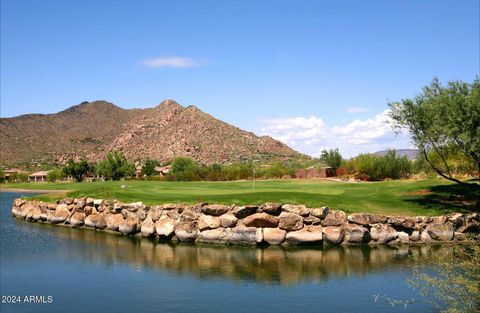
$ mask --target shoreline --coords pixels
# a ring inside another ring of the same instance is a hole
[[[332,210],[327,207],[309,208],[304,205],[273,203],[244,206],[200,203],[195,205],[167,203],[151,206],[145,205],[141,202],[125,203],[114,200],[87,198],[66,198],[55,203],[32,200],[17,199],[13,202],[12,213],[14,217],[28,221],[78,228],[86,228],[117,233],[126,236],[140,236],[180,242],[244,245],[356,245],[360,244],[375,245],[391,245],[441,243],[460,243],[468,240],[468,233],[480,233],[480,213],[454,213],[432,217],[421,216],[407,217],[365,213],[355,213],[347,215],[344,211]]]

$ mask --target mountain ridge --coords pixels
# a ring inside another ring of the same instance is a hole
[[[187,156],[206,164],[217,162],[224,163],[235,161],[272,158],[277,159],[291,158],[301,154],[282,143],[268,136],[259,136],[222,121],[194,106],[185,107],[168,98],[155,107],[140,109],[124,109],[104,100],[89,102],[83,102],[56,113],[46,114],[29,114],[0,119],[0,160],[3,164],[27,162],[51,162],[63,164],[69,158],[86,158],[92,161],[98,161],[109,151],[116,150],[121,151],[131,160],[142,160],[150,158],[167,161],[177,156]]]

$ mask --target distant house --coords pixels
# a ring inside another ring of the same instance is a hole
[[[36,172],[31,174],[28,176],[28,180],[31,182],[42,182],[47,180],[48,171],[39,171],[41,172]]]
[[[334,177],[336,173],[335,174],[335,170],[330,167],[317,167],[313,166],[305,169],[298,169],[295,174],[296,178],[302,179],[321,178]]]
[[[13,174],[17,174],[17,175],[21,173],[25,173],[25,172],[19,169],[15,168],[11,168],[11,169],[4,170],[4,174],[3,179],[8,180],[12,175]]]

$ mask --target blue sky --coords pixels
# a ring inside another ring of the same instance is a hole
[[[471,82],[479,72],[479,0],[431,1],[103,1],[49,1],[1,0],[1,117],[8,117],[28,113],[53,113],[84,101],[104,99],[126,108],[155,106],[164,99],[171,98],[184,105],[195,104],[201,109],[225,121],[258,134],[269,134],[306,153],[314,155],[324,148],[338,147],[348,156],[390,147],[404,148],[410,146],[407,136],[395,137],[383,123],[387,102],[413,96],[436,75],[442,81],[462,79]]]

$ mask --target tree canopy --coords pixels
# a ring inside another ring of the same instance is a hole
[[[447,86],[442,86],[438,79],[434,78],[431,84],[423,88],[422,93],[411,99],[404,99],[398,102],[389,103],[391,110],[389,115],[393,121],[393,128],[398,132],[405,129],[409,131],[415,144],[431,167],[441,176],[452,181],[462,184],[465,183],[453,177],[453,173],[447,161],[446,152],[453,150],[457,151],[472,161],[476,166],[480,176],[480,81],[477,77],[472,83],[457,81],[448,82]],[[432,162],[432,154],[437,155],[440,162]]]
[[[94,170],[94,166],[90,164],[85,160],[82,160],[78,162],[74,162],[74,161],[75,160],[71,159],[67,161],[67,163],[63,169],[63,173],[66,175],[72,176],[77,182],[81,182],[87,173],[95,171]]]
[[[334,170],[340,167],[342,163],[342,157],[338,149],[331,149],[329,150],[322,150],[320,157],[320,160],[328,166],[334,169]]]
[[[108,179],[117,180],[124,177],[133,176],[135,173],[135,168],[134,164],[128,162],[125,156],[120,152],[118,151],[108,152],[105,159],[101,161],[98,165],[97,173],[102,176]]]

